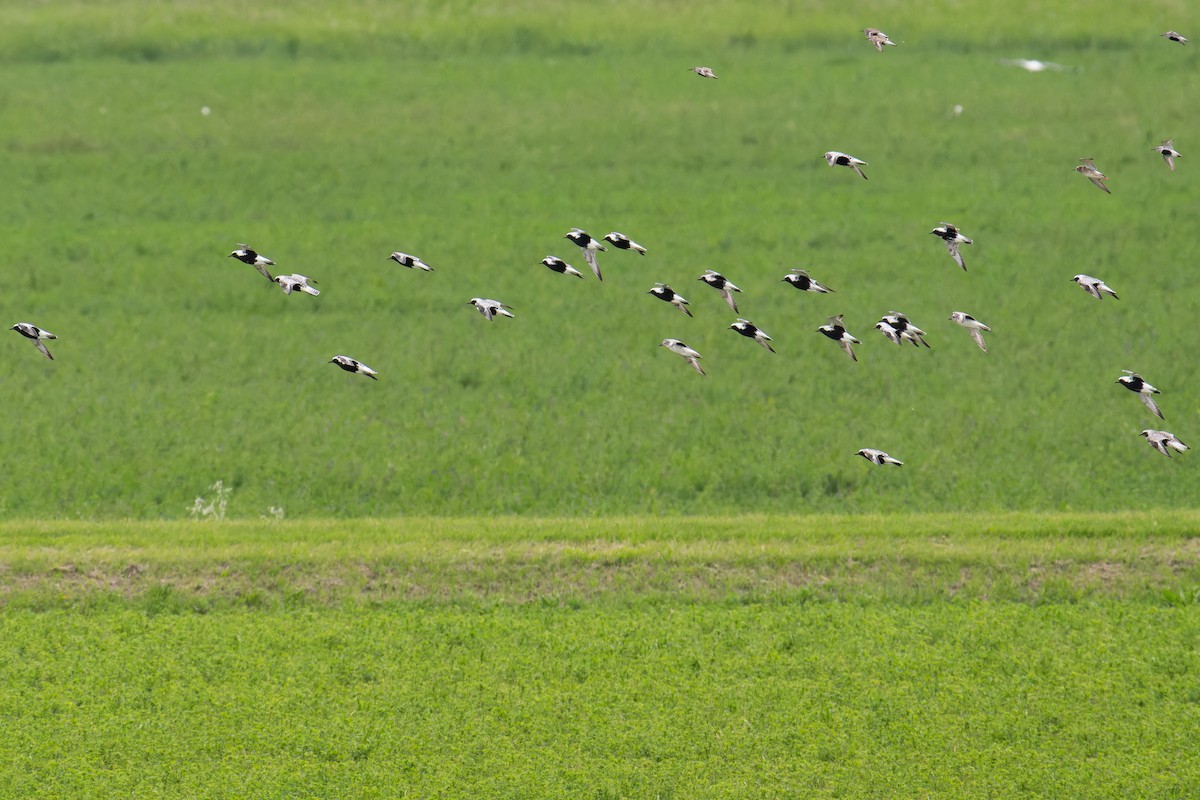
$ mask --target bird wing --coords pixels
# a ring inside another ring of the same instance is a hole
[[[946,240],[947,249],[953,260],[965,271],[966,271],[965,263],[961,255],[958,242],[951,240]]]
[[[586,261],[600,282],[603,280],[600,268],[599,267],[595,250],[588,248],[584,248],[583,251]]]
[[[987,353],[987,347],[980,329],[978,328],[968,328],[971,337],[983,352]]]
[[[45,345],[41,340],[37,339],[33,339],[33,342],[37,349],[43,353],[48,359],[53,360],[53,356]]]
[[[737,314],[738,310],[736,302],[732,292],[728,287],[721,290],[721,294],[728,306]]]
[[[851,341],[842,338],[839,342],[840,346],[852,360],[857,361],[857,358],[854,352]]]
[[[256,270],[270,281],[274,281],[274,278],[270,272],[266,269],[266,264],[271,262],[260,263],[256,260],[253,265]]]
[[[1138,393],[1142,401],[1147,407],[1153,413],[1160,419],[1165,419],[1158,405],[1150,394]]]

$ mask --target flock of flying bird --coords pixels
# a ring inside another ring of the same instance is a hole
[[[228,255],[251,266],[289,295],[297,291],[317,297],[316,281],[301,274],[272,274],[274,261],[242,243]],[[615,248],[646,255],[647,249],[620,232],[612,231],[598,241],[581,228],[572,228],[564,237],[579,247],[586,263],[598,280],[603,280],[596,253],[607,251],[602,241]],[[927,333],[912,323],[902,312],[890,311],[873,326],[890,341],[901,346],[907,341],[915,346],[930,347],[924,338]],[[1164,415],[1152,395],[1162,393],[1136,373],[1125,369],[1116,382],[1135,393],[1153,414],[1162,420]],[[965,272],[967,268],[959,248],[974,243],[954,225],[943,221],[929,232],[941,239],[954,262]],[[858,361],[853,346],[862,342],[846,330],[841,314],[830,317],[817,331],[836,342],[851,360]],[[717,270],[707,269],[697,278],[718,291],[733,313],[740,313],[734,294],[743,291]],[[1169,457],[1173,451],[1184,452],[1190,448],[1169,431],[1148,429],[1140,432],[1155,449]],[[45,342],[59,337],[29,322],[19,322],[10,328],[25,337],[48,359],[54,359]],[[781,279],[800,291],[830,295],[834,291],[810,276],[805,269],[793,269]],[[992,329],[965,312],[953,311],[948,318],[964,328],[984,354],[988,349],[982,333]],[[677,338],[664,338],[659,344],[683,358],[698,374],[705,376],[701,354]],[[488,322],[500,317],[514,318],[511,306],[494,299],[475,297],[468,301]],[[728,327],[774,353],[771,336],[747,319],[740,317]],[[692,318],[688,301],[666,283],[657,283],[647,292]],[[845,166],[867,181],[866,161],[839,151],[828,151],[823,155],[829,166]],[[1102,280],[1080,273],[1071,279],[1096,299],[1118,294]],[[378,372],[353,357],[338,354],[329,360],[343,370],[378,380]],[[1092,157],[1086,157],[1074,169],[1108,195],[1107,177],[1097,168]],[[877,448],[863,448],[855,453],[878,465],[902,466],[904,462]],[[584,274],[558,256],[548,255],[540,263],[554,272],[583,279]],[[407,268],[430,272],[434,269],[416,256],[397,251],[388,258]],[[1169,138],[1154,148],[1172,172],[1176,169],[1175,160],[1182,157]],[[862,32],[877,51],[882,52],[886,46],[898,46],[883,31],[867,27]],[[717,79],[714,70],[705,65],[688,68],[702,78]],[[1184,45],[1189,40],[1173,30],[1160,35]]]
[[[906,341],[928,347],[923,337],[925,332],[914,326],[905,315],[892,310],[874,326],[897,346]],[[967,270],[960,248],[974,243],[953,224],[942,222],[930,232],[942,239],[950,256],[961,269]],[[1135,372],[1125,370],[1116,382],[1137,394],[1149,410],[1160,419],[1164,417],[1152,395],[1162,393]],[[850,358],[857,360],[852,346],[862,342],[845,329],[842,314],[831,317],[817,330],[837,342]],[[1157,450],[1169,457],[1173,451],[1183,452],[1190,448],[1169,430],[1145,429],[1139,433]],[[988,352],[983,333],[992,329],[965,312],[953,311],[948,319],[964,327],[982,352]],[[841,166],[849,168],[864,180],[869,180],[862,169],[868,162],[849,154],[835,150],[824,153],[824,158],[830,167]],[[1085,274],[1077,274],[1071,279],[1097,300],[1107,295],[1118,299],[1117,293],[1102,280]],[[1084,157],[1074,169],[1107,194],[1112,194],[1107,185],[1107,176],[1096,167],[1094,157]],[[699,362],[700,354],[679,340],[667,338],[662,344],[683,357],[700,373],[704,374]],[[786,279],[799,289],[827,293],[831,291],[812,280],[804,270],[795,270]],[[747,320],[739,319],[732,328],[771,349],[769,337]],[[1154,149],[1173,173],[1176,168],[1175,160],[1183,156],[1175,149],[1173,139],[1165,139]],[[864,448],[855,453],[876,464],[902,466],[903,462],[878,449]],[[710,270],[701,279],[721,290],[726,301],[737,311],[727,287],[740,291],[722,276]],[[897,46],[886,33],[874,28],[866,28],[862,30],[869,43],[880,53],[887,46]],[[686,301],[660,283],[652,293],[686,311]],[[704,65],[691,68],[700,77],[718,79],[714,70]],[[1185,45],[1189,39],[1175,31],[1167,31],[1160,36]]]

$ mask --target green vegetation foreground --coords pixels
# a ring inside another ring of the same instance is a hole
[[[1196,513],[1177,514],[623,519],[610,522],[446,520],[170,524],[10,523],[0,527],[4,614],[0,616],[0,698],[7,733],[0,743],[0,792],[8,796],[592,798],[887,797],[1180,797],[1197,785],[1200,561]]]

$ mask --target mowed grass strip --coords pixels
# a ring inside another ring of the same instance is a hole
[[[506,603],[740,599],[871,600],[916,604],[945,599],[1064,601],[1109,597],[1191,605],[1200,598],[1200,513],[1174,511],[1112,514],[982,514],[619,518],[615,519],[413,519],[335,521],[83,522],[11,522],[0,525],[0,601],[11,607],[44,608],[108,602],[148,604],[156,609],[203,610],[231,605],[333,605],[409,601]]]

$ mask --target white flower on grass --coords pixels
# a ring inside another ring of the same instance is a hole
[[[218,480],[208,488],[215,493],[210,500],[202,496],[197,496],[189,513],[194,519],[210,519],[223,520],[225,515],[232,488],[225,488],[222,480]]]

